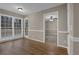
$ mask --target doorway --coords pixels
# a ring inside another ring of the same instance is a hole
[[[67,25],[67,20],[68,19],[64,20],[58,17],[63,15],[59,15],[58,11],[54,11],[56,12],[52,12],[44,14],[44,27],[45,33],[44,31],[45,37],[44,43],[45,42],[52,43],[60,47],[68,48],[68,33],[69,33],[67,29],[69,29],[67,27],[68,23]],[[65,28],[66,29],[63,28],[64,26]],[[60,24],[61,24],[61,25],[60,26]]]
[[[57,43],[57,18],[58,20],[57,12],[53,12],[45,14],[44,13],[44,17],[45,27],[45,42],[48,43],[52,43],[56,45]]]
[[[24,32],[23,30],[24,34],[24,38],[25,36],[27,39],[28,35],[28,18],[25,18],[24,21],[24,30],[23,28]]]

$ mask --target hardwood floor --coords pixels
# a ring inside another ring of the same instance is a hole
[[[66,48],[58,47],[52,43],[49,43],[45,42],[47,43],[42,43],[31,40],[27,39],[20,39],[16,40],[3,43],[0,44],[0,55],[67,55],[67,49]]]

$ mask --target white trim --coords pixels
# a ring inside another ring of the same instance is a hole
[[[29,39],[32,40],[44,43],[44,41],[39,40],[29,37],[24,37]]]
[[[0,17],[0,41],[1,39],[1,15]]]
[[[68,23],[67,21],[68,25],[68,33],[69,31],[68,40],[68,53],[69,55],[73,54],[73,41],[72,43],[73,37],[73,4],[69,3],[67,5],[67,19]]]
[[[24,33],[23,32],[24,28],[23,25],[24,27],[23,23],[24,25],[23,20],[25,19],[21,19],[21,35],[22,37]]]
[[[57,46],[65,48],[69,48],[67,46],[59,45],[57,45]]]
[[[5,16],[17,18],[24,19],[21,17],[13,16],[5,14],[0,13],[0,16]]]
[[[23,18],[28,20],[29,18],[30,17],[25,17]]]
[[[57,25],[57,46],[59,46],[59,32],[58,34],[59,28],[59,12],[58,14]]]
[[[4,14],[0,14],[0,16],[4,16],[11,17],[15,17],[13,16]]]
[[[57,31],[57,29],[45,29],[50,31],[54,30],[52,31]]]
[[[45,44],[45,15],[43,15],[43,41]]]
[[[43,30],[27,30],[30,31],[41,32],[43,32]]]
[[[23,29],[24,35],[25,37],[29,35],[30,34],[26,35],[25,34],[25,23],[26,19],[28,22],[28,26],[29,28],[29,18],[24,18],[24,31]],[[28,33],[29,33],[29,29],[28,28]]]
[[[58,31],[58,33],[70,34],[69,33],[68,31]]]
[[[12,29],[13,27],[12,31],[12,35],[14,38],[14,16],[12,19]]]

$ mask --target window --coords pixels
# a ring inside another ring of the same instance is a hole
[[[25,20],[25,35],[28,35],[28,20]]]
[[[7,37],[12,36],[12,18],[10,17],[5,16],[1,16],[1,37],[4,38],[2,37]]]
[[[15,19],[14,24],[14,31],[15,35],[21,35],[21,19]]]

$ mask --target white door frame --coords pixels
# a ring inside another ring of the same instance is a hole
[[[72,3],[68,3],[67,6],[67,13],[68,25],[68,33],[69,31],[68,40],[68,48],[67,51],[68,49],[68,54],[71,54],[69,55],[73,54],[73,41],[72,43],[73,37],[73,4]]]
[[[25,35],[25,21],[29,19],[30,18],[24,18],[24,26],[23,30],[24,34],[24,37],[28,37],[28,35]],[[28,27],[29,25],[29,20],[28,22]]]
[[[46,21],[45,18],[46,20],[45,16],[47,15],[51,15],[49,14],[53,15],[51,14],[56,14],[57,16],[56,15],[57,19],[57,32],[59,27],[58,27],[58,11],[53,11],[55,12],[51,12],[44,14],[43,15],[43,40],[44,44],[46,40],[45,39],[45,22]],[[57,42],[58,44],[58,39]],[[57,33],[57,35],[58,35],[58,34]]]

